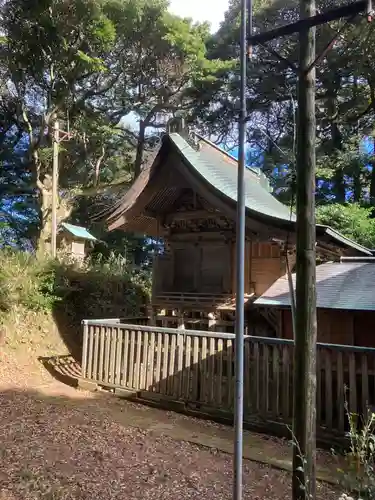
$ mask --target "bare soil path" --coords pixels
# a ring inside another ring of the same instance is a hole
[[[232,456],[222,451],[231,446],[231,430],[223,426],[133,404],[106,394],[79,391],[56,380],[28,352],[22,356],[0,345],[0,500],[71,500],[180,499],[231,499]],[[291,499],[290,473],[246,459],[244,465],[244,498],[255,500]],[[261,461],[267,457],[288,463],[290,459],[290,446],[284,441],[247,433],[245,448],[258,453]],[[319,483],[318,500],[337,500],[339,495],[328,484]],[[328,454],[322,453],[319,458],[320,467],[329,472],[332,462]]]

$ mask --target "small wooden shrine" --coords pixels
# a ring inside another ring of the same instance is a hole
[[[236,267],[235,261],[237,176],[237,161],[230,155],[198,135],[191,135],[177,124],[177,128],[164,136],[161,146],[153,162],[146,166],[124,197],[117,203],[108,219],[109,230],[120,228],[126,231],[144,234],[164,242],[164,249],[154,260],[152,301],[153,317],[158,325],[207,330],[233,331],[235,311]],[[287,259],[292,270],[295,262],[295,217],[287,206],[283,205],[272,195],[268,180],[258,168],[247,168],[245,177],[246,221],[245,301],[249,305],[287,271]],[[329,227],[318,225],[317,230],[317,252],[323,260],[339,260],[340,256],[371,255],[370,251],[343,236]],[[248,334],[266,334],[273,321],[272,311],[266,310],[260,314],[257,309],[248,325]]]
[[[97,240],[86,228],[68,223],[63,222],[60,225],[57,237],[57,242],[59,250],[63,252],[67,256],[78,262],[83,261],[86,256],[89,242],[96,242]]]

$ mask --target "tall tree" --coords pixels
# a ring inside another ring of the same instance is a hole
[[[126,187],[133,176],[132,171],[138,174],[150,148],[155,148],[169,118],[179,111],[189,114],[197,97],[193,92],[199,84],[216,79],[217,73],[226,69],[226,64],[206,58],[207,27],[169,14],[166,1],[158,0],[147,1],[91,0],[3,0],[0,4],[0,23],[4,36],[0,39],[1,70],[6,91],[9,95],[8,106],[4,107],[9,125],[1,131],[8,144],[18,134],[25,150],[20,167],[28,184],[27,191],[32,193],[38,225],[37,246],[42,251],[48,250],[51,230],[51,215],[52,125],[56,116],[64,131],[71,130],[70,139],[59,146],[60,166],[59,213],[61,219],[69,216],[76,196],[84,191],[86,195],[102,192],[109,185]],[[23,192],[19,191],[20,196],[26,196],[26,185]],[[10,145],[8,149],[13,160],[12,149]],[[9,173],[13,169],[8,161]]]
[[[372,134],[374,111],[374,56],[368,46],[374,39],[374,27],[359,16],[351,23],[336,21],[317,29],[317,51],[322,50],[332,38],[337,29],[341,30],[338,40],[317,66],[317,92],[316,96],[317,126],[317,194],[320,201],[346,201],[355,184],[355,198],[363,200],[375,198],[367,192],[375,193],[375,172],[369,169],[372,163],[366,163],[361,149],[364,138]],[[284,175],[285,168],[292,163],[296,131],[295,126],[296,77],[287,60],[294,64],[297,60],[297,40],[295,36],[285,40],[275,40],[267,43],[268,50],[263,46],[255,48],[248,80],[249,112],[248,143],[258,152],[258,164],[274,177],[275,183],[283,197],[290,192],[282,184],[290,178]],[[219,88],[211,91],[211,106],[201,111],[208,130],[221,142],[228,140],[234,143],[236,139],[233,123],[236,112],[236,90],[233,86],[233,79],[229,73]],[[298,19],[298,3],[293,0],[287,2],[259,0],[255,2],[254,17],[255,29],[261,31]],[[238,38],[238,0],[232,0],[223,24],[209,43],[209,54],[213,57],[238,57],[235,42]],[[338,4],[329,0],[318,0],[317,5],[320,12]],[[285,60],[275,57],[271,50],[276,50]]]
[[[165,131],[166,122],[179,111],[188,116],[196,104],[194,90],[201,83],[215,80],[218,74],[229,65],[218,60],[208,60],[206,56],[206,41],[209,35],[208,24],[193,24],[189,19],[182,19],[168,12],[168,3],[164,0],[126,0],[121,2],[109,2],[106,12],[115,25],[118,33],[115,49],[118,56],[111,66],[111,71],[118,75],[116,83],[103,100],[94,102],[93,106],[106,112],[112,122],[116,123],[125,116],[129,117],[127,126],[123,125],[122,135],[135,150],[134,169],[135,177],[140,173],[144,159],[144,152],[153,147],[161,131]]]
[[[74,118],[85,99],[104,90],[95,85],[98,78],[107,69],[103,62],[103,56],[113,43],[115,38],[115,30],[112,23],[104,14],[101,8],[101,3],[95,0],[70,2],[59,0],[5,0],[1,6],[1,27],[4,34],[1,45],[2,59],[5,63],[7,86],[16,104],[17,125],[26,137],[28,156],[27,166],[35,193],[39,200],[38,207],[40,222],[38,244],[40,250],[44,251],[50,238],[51,228],[51,148],[52,144],[51,135],[52,121],[56,117],[65,121],[71,110]]]

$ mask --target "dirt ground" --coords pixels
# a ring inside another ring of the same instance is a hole
[[[75,499],[79,500],[148,499],[230,499],[232,484],[232,456],[213,449],[174,439],[169,436],[137,427],[137,422],[129,421],[128,403],[111,396],[82,392],[66,386],[52,378],[41,365],[29,363],[27,355],[22,358],[2,349],[0,359],[0,500],[56,500]],[[291,499],[291,474],[267,466],[244,460],[244,498],[255,500]],[[318,500],[337,500],[339,496],[329,485],[318,484]],[[204,422],[204,426],[212,426],[213,432],[217,426]],[[274,441],[275,446],[283,445]]]

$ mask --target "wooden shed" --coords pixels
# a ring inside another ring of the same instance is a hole
[[[342,258],[340,263],[331,262],[319,265],[316,270],[317,310],[318,342],[325,343],[371,347],[375,347],[375,258],[348,257]],[[254,306],[272,313],[277,330],[275,332],[280,338],[293,339],[293,334],[289,287],[287,276],[283,276],[276,281],[262,296],[255,301]],[[292,280],[295,286],[295,274]]]
[[[235,257],[237,184],[237,161],[229,154],[197,134],[191,135],[188,130],[182,128],[164,135],[160,148],[153,161],[146,165],[125,196],[116,203],[108,219],[109,231],[120,228],[125,231],[147,235],[164,242],[164,250],[154,258],[152,304],[157,318],[161,310],[170,311],[169,316],[176,316],[163,326],[184,326],[188,328],[212,329],[219,328],[230,332],[233,328],[235,311],[236,267]],[[292,268],[295,261],[295,215],[272,195],[268,180],[260,169],[248,167],[245,174],[246,226],[245,294],[244,301],[250,304],[256,298],[260,296],[281,276],[285,275],[287,259]],[[317,225],[317,251],[322,259],[339,259],[341,255],[371,255],[370,251],[345,237],[327,226]]]
[[[86,257],[88,246],[88,242],[96,242],[97,240],[86,228],[68,223],[64,222],[60,224],[57,241],[59,250],[63,251],[67,255],[77,261],[82,261]]]

